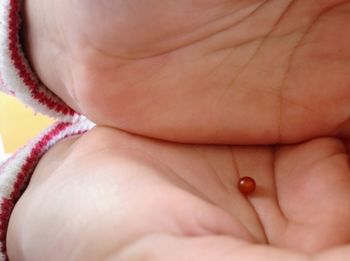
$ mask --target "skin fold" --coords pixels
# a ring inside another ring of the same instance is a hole
[[[67,139],[57,144],[45,155],[36,169],[28,188],[16,206],[10,220],[7,242],[10,260],[205,260],[282,260],[301,261],[346,260],[350,258],[350,190],[349,155],[350,71],[350,1],[330,0],[189,0],[171,1],[149,0],[114,1],[33,0],[25,2],[26,52],[37,75],[47,86],[71,106],[97,123],[97,127],[83,135]],[[236,182],[243,176],[253,177],[257,184],[256,192],[247,198],[239,193]]]
[[[62,141],[46,154],[36,169],[30,185],[15,208],[11,218],[8,239],[9,255],[15,260],[194,260],[312,260],[322,260],[322,256],[333,255],[332,260],[344,260],[349,256],[350,226],[348,221],[350,217],[350,178],[347,149],[340,140],[329,138],[319,138],[298,145],[276,146],[216,146],[175,144],[143,138],[105,127],[97,127],[83,136]],[[239,178],[248,175],[257,181],[257,189],[253,195],[245,198],[239,191],[237,185]]]
[[[74,108],[101,125],[105,125],[141,135],[173,141],[190,143],[251,144],[294,143],[321,136],[348,136],[350,107],[350,70],[349,66],[350,52],[350,2],[342,0],[268,0],[196,0],[168,1],[153,0],[113,1],[51,1],[34,0],[27,4],[28,50],[34,67],[41,80]]]

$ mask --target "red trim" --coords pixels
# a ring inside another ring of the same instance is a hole
[[[1,206],[1,212],[2,212],[0,216],[1,221],[0,226],[0,240],[2,243],[1,249],[1,253],[5,255],[5,260],[8,260],[7,253],[6,241],[7,231],[9,220],[10,216],[14,206],[14,203],[9,199],[4,198],[2,203]]]
[[[56,127],[43,137],[40,141],[35,144],[25,162],[22,166],[21,170],[17,176],[17,180],[14,184],[14,189],[10,196],[12,200],[16,201],[22,193],[21,189],[25,186],[24,185],[28,179],[27,175],[34,169],[37,164],[37,162],[40,158],[41,154],[43,154],[45,149],[45,148],[50,140],[51,140],[70,125],[72,124],[70,123],[59,123]]]
[[[8,225],[11,213],[16,202],[19,198],[28,184],[31,176],[36,166],[40,159],[47,149],[48,143],[68,127],[72,125],[72,123],[59,123],[55,128],[45,135],[34,145],[17,175],[16,180],[14,184],[12,193],[11,193],[9,198],[4,198],[2,199],[0,219],[0,240],[2,244],[1,253],[6,254],[6,238]],[[83,133],[86,131],[75,131],[77,132],[70,133],[61,138],[63,139],[69,136],[78,135]]]
[[[9,21],[9,47],[11,58],[15,67],[17,70],[20,77],[25,84],[29,89],[33,98],[50,109],[63,114],[72,116],[77,113],[72,109],[62,102],[56,101],[43,92],[38,89],[39,85],[38,81],[32,78],[32,73],[28,70],[23,58],[24,57],[19,47],[19,31],[20,19],[18,14],[20,13],[20,5],[18,0],[10,0]]]

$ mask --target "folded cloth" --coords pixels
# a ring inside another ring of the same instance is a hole
[[[92,128],[94,124],[73,110],[39,81],[29,65],[20,42],[21,16],[20,18],[22,1],[20,0],[0,0],[0,90],[8,94],[13,95],[35,111],[57,119],[56,123],[41,134],[28,144],[13,155],[0,166],[0,261],[9,259],[6,253],[6,236],[11,213],[16,203],[26,188],[38,162],[45,152],[53,146],[57,142],[69,136],[80,134]]]
[[[3,165],[3,161],[4,162],[12,155],[10,154],[0,154],[0,167],[2,163]]]
[[[77,113],[67,105],[41,83],[37,78],[31,69],[25,57],[20,41],[20,29],[21,21],[20,12],[23,1],[17,0],[0,0],[0,90],[8,94],[14,95],[24,103],[32,108],[36,111],[57,119],[66,120],[66,121],[75,116]]]

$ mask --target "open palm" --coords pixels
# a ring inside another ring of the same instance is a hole
[[[321,260],[347,260],[350,256],[350,248],[345,245],[350,242],[350,179],[348,163],[347,145],[339,140],[327,138],[316,139],[300,145],[271,147],[217,146],[199,146],[179,145],[151,140],[134,136],[114,130],[99,127],[77,139],[63,141],[47,154],[38,167],[29,187],[15,208],[10,223],[8,246],[10,256],[15,260],[155,260],[305,260],[316,256]],[[257,182],[257,190],[250,197],[244,197],[237,189],[238,178],[243,176],[252,176]]]
[[[145,136],[190,143],[232,144],[232,146],[211,146],[179,145],[134,136],[100,126],[76,141],[64,141],[46,155],[38,168],[28,189],[16,207],[10,222],[8,246],[13,259],[38,260],[282,260],[342,260],[350,258],[350,224],[350,175],[348,166],[350,94],[350,1],[340,0],[231,0],[193,0],[171,1],[150,0],[76,1],[69,0],[55,1],[26,0],[27,50],[34,68],[43,82],[74,108],[98,123]],[[238,178],[246,175],[254,178],[259,186],[252,196],[244,197],[237,190]],[[267,146],[236,146],[262,143]],[[275,143],[292,145],[270,145]]]
[[[350,104],[350,1],[338,0],[273,0],[269,1],[257,0],[206,0],[162,1],[158,0],[106,1],[48,1],[34,0],[26,3],[30,15],[29,46],[33,64],[41,79],[74,107],[98,123],[115,127],[143,135],[181,142],[248,144],[290,143],[325,135],[348,135]]]

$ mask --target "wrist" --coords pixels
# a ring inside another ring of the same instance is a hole
[[[24,19],[26,19],[27,13],[25,6],[21,4],[23,1],[15,0],[0,0],[0,38],[1,42],[0,51],[0,74],[1,78],[0,85],[0,91],[13,95],[27,105],[31,107],[36,111],[52,117],[68,120],[76,113],[71,109],[56,96],[51,92],[38,80],[37,76],[33,71],[23,50],[23,46],[21,43],[20,33],[21,29],[26,33],[27,27],[23,27],[25,23],[22,22],[21,14],[25,14]],[[32,56],[31,50],[27,50],[27,55]],[[25,3],[30,3],[33,1],[25,1]],[[28,24],[31,25],[31,20]]]

